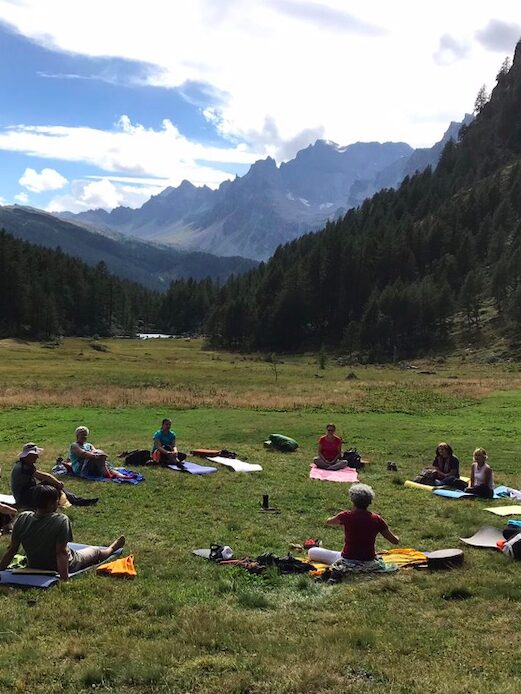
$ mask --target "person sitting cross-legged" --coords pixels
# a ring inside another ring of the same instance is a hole
[[[9,565],[16,554],[21,544],[26,554],[29,568],[42,570],[57,571],[61,580],[67,581],[70,574],[106,560],[116,551],[125,545],[125,536],[119,536],[108,548],[92,547],[76,550],[69,547],[68,542],[72,541],[72,530],[69,518],[58,511],[59,493],[55,486],[43,484],[37,486],[34,492],[35,511],[25,511],[19,514],[13,526],[10,545],[0,561],[0,570],[5,570]]]
[[[330,567],[342,574],[354,571],[374,571],[385,570],[385,564],[376,558],[375,541],[378,533],[393,544],[399,544],[399,537],[392,532],[382,517],[369,511],[368,507],[374,499],[374,493],[371,487],[365,484],[355,484],[350,487],[349,494],[353,507],[350,511],[343,511],[327,519],[326,526],[341,526],[344,530],[344,546],[341,553],[341,558]]]
[[[318,468],[335,471],[345,468],[348,464],[347,460],[342,458],[342,439],[335,433],[336,429],[335,424],[329,423],[326,427],[326,434],[321,436],[318,443],[318,454],[314,459],[314,463]]]
[[[494,478],[492,469],[487,462],[487,454],[484,448],[476,448],[473,454],[473,463],[471,467],[471,476],[470,485],[464,491],[481,497],[491,499],[494,495]]]
[[[172,421],[168,418],[164,418],[160,429],[153,434],[153,443],[151,453],[151,458],[155,463],[163,466],[174,465],[183,468],[183,462],[186,458],[186,454],[179,452],[176,446],[176,433],[171,430]]]

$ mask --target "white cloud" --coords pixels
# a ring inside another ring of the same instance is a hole
[[[24,192],[20,192],[14,196],[14,200],[22,205],[26,205],[29,201],[29,196]]]
[[[166,180],[117,177],[96,177],[97,180],[75,180],[71,183],[70,192],[52,199],[45,208],[50,212],[60,212],[65,211],[80,212],[92,209],[100,209],[110,210],[119,205],[123,205],[134,208],[139,207],[153,195],[158,195],[170,182]]]
[[[7,204],[5,199],[1,196],[0,197],[0,207],[1,205],[5,205]]]
[[[230,140],[264,145],[264,126],[271,118],[281,143],[286,143],[306,132],[323,132],[327,138],[345,145],[357,140],[403,140],[415,146],[430,145],[438,138],[438,128],[425,117],[416,116],[449,108],[451,119],[458,119],[472,107],[479,85],[492,82],[499,67],[497,55],[486,49],[482,42],[502,43],[504,34],[493,31],[477,40],[475,34],[493,19],[510,27],[521,24],[520,0],[505,0],[491,5],[490,0],[474,0],[470,11],[468,3],[440,0],[430,3],[407,1],[396,3],[369,0],[347,3],[343,0],[218,0],[192,0],[188,3],[154,0],[143,2],[92,0],[24,0],[23,4],[0,0],[0,18],[46,47],[93,57],[114,57],[143,62],[155,68],[148,73],[148,83],[181,90],[191,83],[208,85],[207,94],[215,96],[205,113]],[[171,176],[165,165],[152,167],[148,161],[140,168],[141,156],[113,157],[107,148],[109,171],[123,158],[129,171]],[[453,61],[449,72],[432,59],[440,47],[439,62],[445,63],[468,54],[469,59]],[[281,144],[273,146],[279,159],[288,155]],[[177,170],[185,164],[179,156],[173,165]],[[198,170],[197,157],[188,157]],[[92,130],[85,135],[91,141]]]
[[[113,131],[106,131],[87,127],[35,126],[18,125],[0,131],[0,149],[25,153],[34,156],[65,161],[77,161],[94,165],[105,171],[157,177],[171,180],[175,186],[186,178],[196,185],[218,186],[222,181],[230,178],[231,174],[219,169],[219,163],[250,164],[259,158],[259,154],[250,152],[239,146],[224,148],[206,146],[189,140],[180,134],[176,127],[169,120],[165,119],[160,130],[148,129],[139,124],[133,124],[127,115],[122,115]],[[29,168],[24,175],[26,182],[35,183],[35,175],[41,182],[43,172],[39,175]],[[27,177],[27,171],[33,172]]]
[[[48,168],[43,168],[39,174],[34,168],[26,168],[23,175],[19,180],[20,185],[32,192],[40,193],[46,191],[61,189],[68,183],[67,179],[54,169]]]
[[[506,22],[496,19],[491,19],[484,28],[476,32],[476,38],[484,47],[492,51],[507,52],[511,52],[516,44],[521,38],[521,25],[514,22]]]

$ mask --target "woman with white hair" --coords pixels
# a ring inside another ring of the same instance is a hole
[[[78,476],[85,477],[125,477],[122,474],[110,467],[107,462],[107,455],[103,450],[95,448],[87,439],[89,435],[89,429],[85,426],[80,426],[75,429],[76,441],[70,445],[69,457],[73,473]]]
[[[376,558],[375,541],[378,533],[393,544],[399,544],[399,537],[392,532],[382,517],[369,511],[368,507],[374,499],[374,493],[371,487],[365,484],[355,484],[350,487],[349,494],[353,507],[350,511],[343,511],[328,519],[326,523],[329,526],[342,526],[344,530],[344,546],[339,560],[333,564],[332,569],[342,572],[357,571],[373,571],[386,570]]]

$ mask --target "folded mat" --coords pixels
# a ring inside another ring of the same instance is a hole
[[[185,472],[194,475],[200,475],[209,474],[217,472],[217,468],[208,466],[202,466],[192,462],[184,461],[183,464],[183,469],[175,465],[169,465],[168,468],[174,471]]]
[[[461,541],[467,544],[476,547],[489,548],[498,549],[496,544],[498,540],[505,540],[502,531],[492,526],[483,526],[472,536],[467,538],[460,538]]]
[[[457,499],[464,498],[474,498],[472,499],[483,498],[476,495],[461,491],[457,490],[445,489],[435,489],[432,493],[438,496],[449,498]],[[508,497],[509,493],[508,488],[502,485],[494,488],[494,494],[493,499],[499,499],[503,498]]]
[[[145,480],[144,476],[140,473],[135,472],[122,467],[115,467],[113,469],[126,476],[123,478],[115,477],[111,478],[100,476],[80,476],[70,473],[66,466],[62,464],[59,464],[53,467],[52,472],[58,475],[68,475],[77,479],[102,482],[113,482],[121,484],[124,483],[134,484],[135,485]]]
[[[16,502],[14,496],[10,495],[0,494],[0,503],[1,503],[14,506]]]
[[[191,454],[200,457],[213,457],[217,456],[221,453],[221,449],[210,449],[200,448],[198,449],[194,449],[190,451]]]
[[[262,471],[261,465],[257,464],[251,464],[241,461],[237,459],[228,458],[220,456],[208,457],[211,462],[217,463],[223,465],[232,469],[236,472],[247,472]]]
[[[313,464],[311,467],[309,475],[310,479],[316,479],[324,481],[352,483],[358,481],[358,475],[356,469],[347,467],[337,471],[325,470],[322,469]]]
[[[19,569],[0,571],[0,584],[7,585],[15,585],[27,587],[48,588],[53,586],[58,583],[60,579],[56,573],[52,572],[44,572],[27,568]],[[98,564],[87,567],[76,572],[70,573],[68,577],[72,578],[90,569],[101,565],[122,553],[122,549],[119,549],[105,561]],[[90,547],[91,545],[70,542],[67,546],[77,550]],[[38,571],[38,573],[33,572]]]
[[[521,515],[521,505],[517,505],[505,506],[486,508],[484,510],[500,516],[517,515]]]

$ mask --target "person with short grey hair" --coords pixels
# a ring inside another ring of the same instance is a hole
[[[349,496],[353,506],[352,510],[341,512],[325,521],[328,526],[342,526],[344,530],[344,546],[341,553],[341,558],[332,565],[332,569],[342,573],[354,571],[383,571],[388,570],[381,561],[376,559],[375,542],[378,533],[393,544],[399,544],[399,537],[392,532],[382,517],[369,511],[368,507],[374,499],[374,491],[369,485],[359,483],[352,485],[349,491]]]

